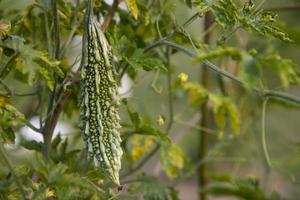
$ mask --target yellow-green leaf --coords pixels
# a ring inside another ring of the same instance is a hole
[[[138,13],[139,13],[137,5],[136,0],[126,0],[126,4],[131,13],[135,20],[139,19],[138,18]]]
[[[183,168],[184,164],[184,159],[182,150],[180,147],[173,143],[162,144],[160,151],[160,158],[162,165],[163,168],[167,175],[171,178],[175,178],[179,173],[182,168]]]
[[[8,22],[6,22],[2,20],[0,20],[0,38],[1,38],[6,35],[7,35],[11,28],[11,24]]]

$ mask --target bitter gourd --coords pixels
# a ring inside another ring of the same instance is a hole
[[[93,160],[94,164],[105,172],[111,179],[115,183],[119,185],[119,171],[121,167],[121,157],[123,153],[120,145],[121,141],[119,129],[120,129],[119,117],[117,107],[119,102],[118,97],[118,87],[115,78],[115,74],[112,61],[112,50],[104,34],[101,30],[101,26],[97,19],[89,15],[85,23],[87,23],[84,35],[83,48],[81,75],[81,126],[88,153],[89,158]]]

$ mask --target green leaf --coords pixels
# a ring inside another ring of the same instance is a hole
[[[38,156],[36,160],[39,162],[33,166],[34,172],[38,174],[41,183],[43,183],[54,191],[55,195],[58,199],[82,199],[82,195],[81,192],[75,194],[74,191],[90,192],[95,193],[95,189],[88,181],[86,177],[83,177],[78,174],[74,172],[66,165],[62,163],[54,163],[50,160],[47,161],[47,164],[41,156]]]
[[[273,54],[265,55],[259,57],[259,61],[264,65],[269,67],[277,72],[280,78],[282,85],[286,88],[288,88],[290,84],[300,84],[300,75],[298,71],[296,69],[296,65],[292,60],[283,58],[279,55],[276,53],[271,53]]]
[[[0,95],[0,117],[1,115],[0,122],[0,137],[3,141],[5,143],[14,143],[15,137],[14,133],[13,128],[14,127],[24,124],[25,120],[25,118],[23,114],[10,103],[8,98]]]
[[[242,80],[246,83],[246,88],[249,89],[254,86],[259,82],[260,78],[261,68],[260,64],[255,57],[247,52],[244,52],[240,55],[242,55],[242,59],[239,65],[241,68],[240,76]]]
[[[204,10],[206,13],[209,9],[213,13],[218,24],[222,26],[224,29],[233,31],[237,29],[237,28],[241,28],[252,31],[260,35],[265,36],[272,36],[281,40],[286,41],[291,41],[288,35],[275,25],[276,19],[276,15],[271,12],[262,10],[258,10],[253,9],[254,5],[252,1],[249,1],[244,4],[243,8],[239,8],[232,0],[218,0],[214,1],[206,0],[204,1],[200,1],[199,4],[200,10]]]
[[[35,80],[42,78],[45,80],[50,90],[52,90],[54,85],[54,79],[53,74],[57,75],[62,78],[64,74],[60,67],[59,68],[60,62],[49,57],[46,52],[34,49],[31,45],[26,44],[23,38],[16,36],[11,36],[10,38],[1,43],[6,46],[18,53],[18,57],[15,61],[14,66],[15,64],[15,70],[22,74],[25,78],[29,85],[32,85]]]
[[[133,124],[134,129],[133,131],[135,134],[148,135],[159,137],[161,141],[169,142],[170,140],[169,136],[166,133],[162,132],[154,127],[147,119],[140,117],[140,115],[136,112],[132,111],[132,109],[128,108],[129,118],[130,116],[131,121]]]
[[[40,152],[42,149],[42,144],[43,146],[42,142],[38,142],[34,140],[29,141],[25,140],[24,139],[21,143],[21,147],[22,146],[27,149],[30,150],[34,150],[38,152]]]
[[[239,17],[238,17],[239,15],[238,10],[236,6],[232,1],[233,0],[220,0],[211,4],[211,9],[213,13],[216,18],[216,20],[218,23],[219,24],[226,29],[230,28],[236,25],[237,22]]]
[[[276,16],[274,13],[270,12],[263,11],[259,11],[258,13],[254,15],[251,13],[239,18],[239,22],[242,26],[243,28],[251,30],[263,36],[271,35],[272,36],[281,40],[290,42],[291,40],[288,35],[281,30],[277,27],[274,24],[276,20]]]
[[[183,169],[184,165],[184,159],[182,150],[180,147],[173,143],[162,143],[160,150],[160,160],[162,164],[162,167],[168,176],[168,177],[173,178],[175,178],[180,172]]]
[[[159,68],[165,70],[163,71],[167,71],[167,70],[164,66],[161,60],[157,58],[150,54],[145,54],[143,49],[135,49],[133,54],[131,57],[127,58],[125,56],[125,60],[134,68],[137,69],[142,68],[146,71],[150,71]]]
[[[138,177],[139,183],[133,185],[129,188],[129,192],[135,194],[141,193],[143,195],[143,199],[146,200],[168,200],[168,195],[169,191],[168,188],[164,186],[158,181],[156,177],[144,176],[143,176],[139,178]]]
[[[217,196],[230,196],[247,200],[271,200],[275,199],[280,200],[284,200],[276,193],[272,193],[271,196],[264,194],[263,190],[259,188],[259,184],[257,180],[249,177],[250,178],[227,179],[229,180],[225,183],[221,184],[220,183],[216,184],[212,184],[209,186],[200,191],[206,193],[211,194]]]
[[[127,110],[131,121],[136,128],[138,128],[140,125],[142,120],[138,113],[133,111],[132,110],[128,108]]]

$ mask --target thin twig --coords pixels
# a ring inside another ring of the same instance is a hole
[[[51,118],[48,117],[52,111],[55,101],[56,90],[58,79],[54,72],[53,75],[55,81],[53,89],[53,91],[51,92],[48,104],[47,115],[45,126],[43,128],[44,145],[42,151],[44,156],[47,158],[49,153],[49,144],[51,143],[51,139],[53,134],[54,128],[50,127],[52,125],[51,122]],[[55,45],[54,54],[50,55],[54,55],[55,59],[59,59],[60,53],[60,36],[59,19],[57,11],[56,0],[52,0],[51,2],[52,6],[53,19],[54,23],[54,35]]]
[[[113,17],[118,8],[119,2],[119,0],[114,0],[111,8],[108,13],[104,19],[104,21],[101,27],[102,31],[104,32],[108,29],[109,25],[110,24]]]
[[[78,0],[76,0],[76,5],[73,13],[73,17],[72,28],[68,37],[65,43],[61,49],[60,55],[60,59],[63,56],[66,50],[69,46],[71,43],[75,33],[77,29],[80,25],[81,21],[78,22],[77,16],[78,8],[79,10],[80,1]]]
[[[272,166],[272,165],[268,151],[267,147],[266,138],[266,129],[265,125],[266,115],[266,110],[268,99],[268,97],[266,97],[266,99],[265,97],[263,101],[262,114],[261,131],[262,143],[263,151],[266,163],[268,168],[271,168]]]
[[[55,54],[54,54],[56,59],[59,59],[60,55],[60,31],[59,20],[59,16],[57,11],[57,7],[56,0],[52,0],[52,10],[53,14],[54,28],[55,47]]]
[[[49,25],[48,10],[48,8],[44,8],[44,15],[45,25],[46,39],[48,54],[51,55],[52,51],[51,39]]]
[[[171,129],[172,126],[174,121],[174,110],[173,101],[172,84],[172,75],[170,63],[170,48],[167,47],[166,52],[166,61],[167,59],[166,65],[168,70],[167,73],[167,78],[168,92],[168,96],[169,114],[169,123],[168,123],[166,131],[167,133],[168,134]]]
[[[40,128],[35,127],[35,126],[28,121],[26,121],[26,126],[28,126],[28,127],[36,132],[41,133],[42,129]]]

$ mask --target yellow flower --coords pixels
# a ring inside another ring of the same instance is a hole
[[[178,76],[178,79],[181,84],[184,83],[186,83],[188,79],[188,75],[184,73],[180,73]]]
[[[165,118],[163,116],[159,115],[157,119],[158,126],[159,125],[161,125],[159,126],[164,125],[165,121]]]
[[[52,190],[48,188],[46,188],[46,197],[54,197],[55,195],[55,194],[54,190]]]

